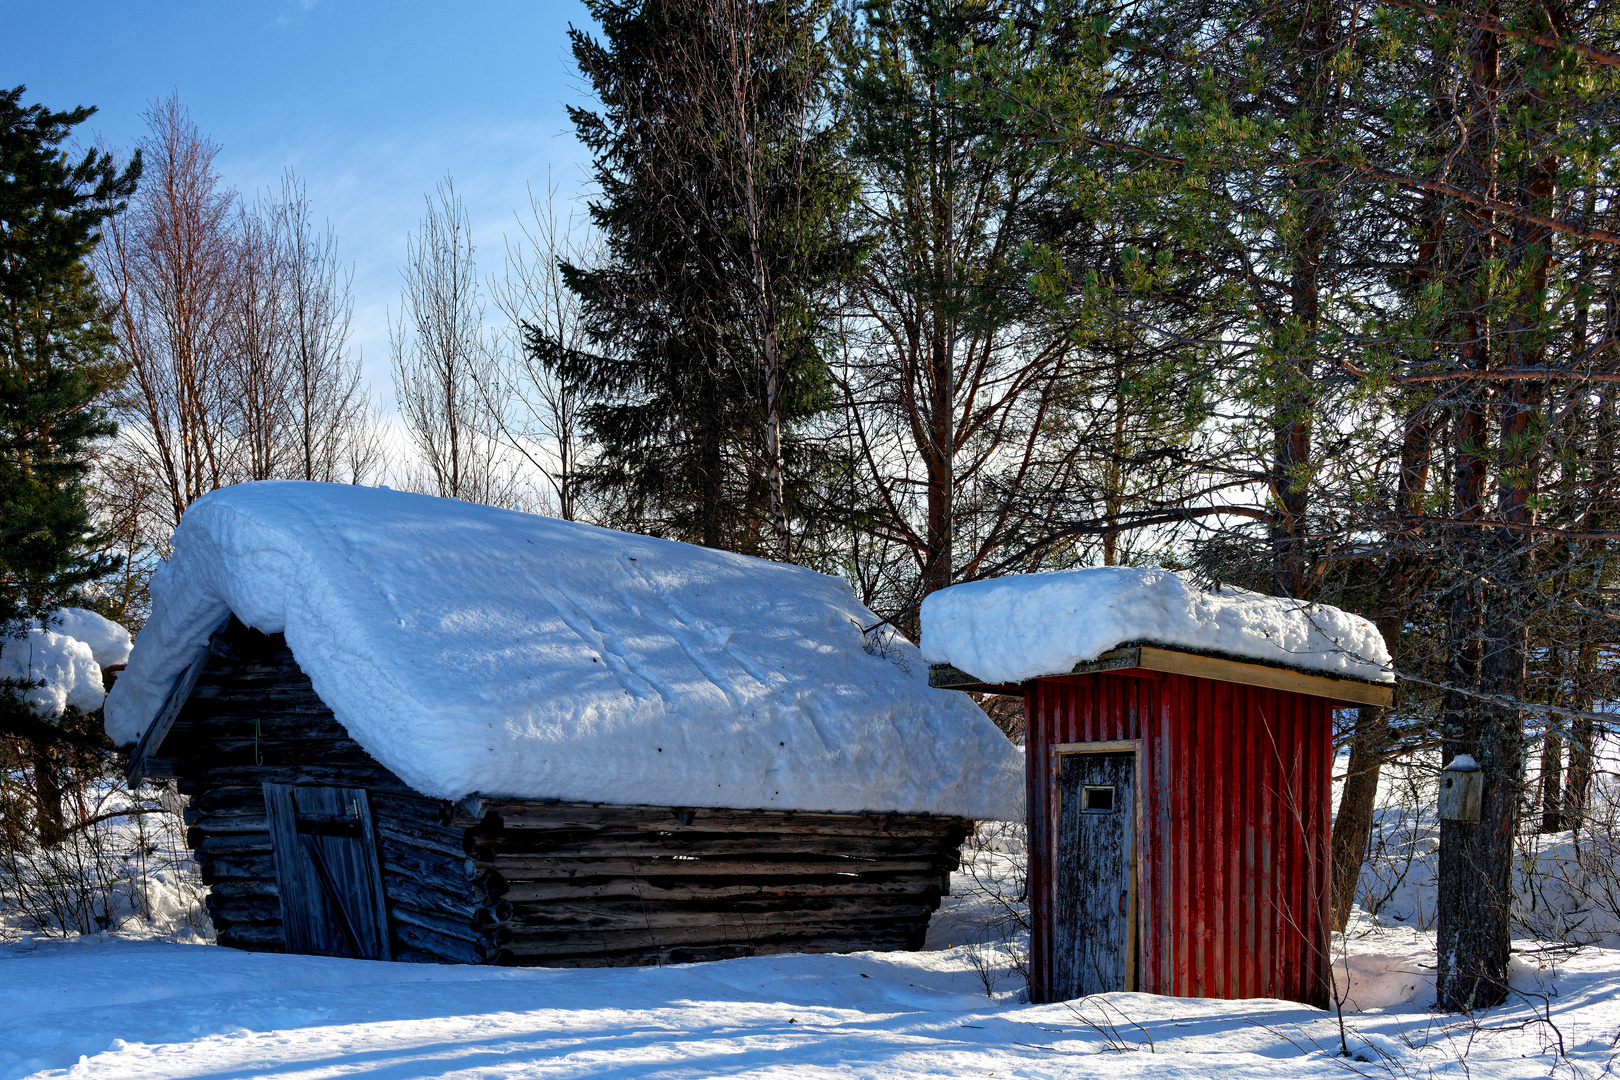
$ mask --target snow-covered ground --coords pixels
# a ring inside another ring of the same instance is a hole
[[[1364,939],[1351,959],[1351,998],[1364,982],[1381,996],[1402,998],[1409,983],[1417,997],[1344,1016],[1351,1058],[1342,1057],[1335,1014],[1275,1001],[1214,1002],[1114,993],[1070,1005],[1031,1006],[987,997],[962,948],[915,953],[769,957],[653,969],[525,970],[391,964],[326,958],[248,954],[210,946],[110,940],[31,941],[0,947],[0,1077],[47,1076],[311,1080],[318,1077],[416,1078],[605,1077],[1221,1077],[1231,1079],[1322,1076],[1601,1077],[1620,1069],[1615,1043],[1620,1016],[1620,953],[1594,949],[1520,973],[1521,999],[1467,1022],[1425,1011],[1425,943],[1416,931],[1400,930],[1372,949]]]
[[[923,952],[758,958],[653,969],[528,970],[392,964],[313,957],[258,955],[209,946],[190,928],[145,941],[137,919],[120,932],[63,939],[28,937],[0,947],[0,1080],[30,1076],[313,1080],[317,1078],[706,1077],[1221,1077],[1227,1080],[1335,1076],[1491,1078],[1620,1076],[1620,949],[1551,949],[1529,938],[1515,944],[1514,1001],[1471,1019],[1432,1013],[1434,943],[1422,909],[1432,903],[1431,854],[1421,833],[1411,871],[1376,919],[1359,911],[1334,965],[1344,1002],[1343,1035],[1337,1014],[1277,1001],[1215,1002],[1118,993],[1047,1007],[1022,1003],[1016,902],[1020,856],[1017,830],[994,825],[969,850]]]
[[[981,829],[920,953],[767,957],[653,969],[527,970],[414,965],[244,953],[208,945],[195,928],[195,893],[174,836],[144,844],[166,859],[143,904],[108,903],[118,931],[61,938],[23,936],[20,921],[0,923],[0,1080],[35,1076],[311,1080],[315,1078],[712,1077],[1030,1077],[1218,1077],[1225,1080],[1359,1076],[1475,1079],[1620,1077],[1620,910],[1586,874],[1614,867],[1613,829],[1595,820],[1577,861],[1569,833],[1541,837],[1516,876],[1520,927],[1579,946],[1526,937],[1515,942],[1512,1001],[1471,1018],[1433,1013],[1435,829],[1427,768],[1385,776],[1373,853],[1362,879],[1363,908],[1335,949],[1344,1018],[1275,1000],[1220,1002],[1113,993],[1068,1004],[1032,1006],[1020,1001],[1019,831],[1006,825]],[[1615,762],[1606,755],[1602,791],[1611,791]]]

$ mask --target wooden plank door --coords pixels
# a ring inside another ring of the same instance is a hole
[[[1136,752],[1132,750],[1106,752],[1060,752],[1058,759],[1058,794],[1052,980],[1053,1000],[1064,1000],[1095,993],[1135,989],[1134,879]]]
[[[364,789],[265,783],[263,787],[282,913],[286,952],[385,960],[390,958],[388,926],[378,856],[367,794]]]

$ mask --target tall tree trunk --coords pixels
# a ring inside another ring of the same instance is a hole
[[[1308,542],[1314,411],[1314,357],[1321,321],[1320,274],[1322,258],[1332,231],[1332,209],[1325,189],[1329,177],[1319,166],[1305,166],[1301,180],[1304,190],[1301,212],[1303,229],[1294,252],[1289,287],[1293,326],[1283,329],[1284,346],[1288,353],[1277,381],[1281,405],[1273,417],[1274,462],[1271,484],[1277,507],[1275,530],[1277,548],[1272,587],[1275,594],[1304,599],[1311,589]],[[1319,2],[1306,8],[1309,23],[1298,36],[1307,52],[1296,69],[1295,97],[1310,104],[1312,152],[1326,140],[1329,122],[1333,44],[1329,5]]]
[[[1344,932],[1355,899],[1361,870],[1366,858],[1376,806],[1376,796],[1389,730],[1388,709],[1364,704],[1359,708],[1351,743],[1351,751],[1338,809],[1333,821],[1331,840],[1331,919],[1334,932]]]
[[[1593,765],[1594,722],[1588,718],[1577,718],[1571,726],[1568,781],[1563,790],[1563,822],[1567,828],[1579,830],[1587,821]]]
[[[1587,823],[1591,785],[1594,772],[1595,722],[1589,717],[1575,718],[1570,727],[1568,777],[1563,789],[1564,822],[1567,828],[1578,830]],[[1597,666],[1598,649],[1588,637],[1581,644],[1576,656],[1576,670],[1572,676],[1573,685],[1582,688],[1589,686]],[[1583,688],[1576,701],[1584,710],[1590,711],[1595,705]]]
[[[31,748],[31,766],[36,808],[36,828],[40,842],[48,847],[58,845],[65,839],[64,796],[57,770],[55,756],[50,748],[36,743]]]
[[[1539,766],[1539,797],[1541,808],[1540,833],[1559,833],[1566,827],[1563,809],[1562,777],[1563,759],[1563,740],[1555,726],[1556,718],[1549,716],[1544,731]],[[1549,704],[1558,705],[1564,697],[1565,673],[1564,652],[1555,646],[1550,650],[1555,659],[1548,697]]]
[[[1565,829],[1562,785],[1563,741],[1557,733],[1549,727],[1544,736],[1540,759],[1540,773],[1541,833],[1557,833]]]
[[[1525,695],[1530,603],[1534,594],[1533,537],[1544,421],[1544,382],[1521,378],[1508,383],[1501,391],[1500,441],[1497,456],[1497,517],[1506,527],[1492,530],[1480,542],[1488,561],[1480,567],[1488,606],[1484,614],[1476,729],[1473,751],[1482,771],[1484,790],[1478,824],[1442,823],[1439,1004],[1463,1012],[1505,1000],[1511,933],[1511,875],[1524,775],[1524,721],[1516,702]],[[1544,227],[1519,221],[1514,227],[1511,282],[1516,289],[1504,332],[1504,362],[1509,369],[1532,367],[1545,362],[1544,299],[1550,256],[1550,234]],[[1517,193],[1522,204],[1543,215],[1552,212],[1558,161],[1548,155],[1528,167]],[[1531,75],[1529,115],[1545,126],[1531,132],[1545,136],[1556,130],[1542,108],[1541,82]],[[1491,51],[1482,57],[1480,86],[1492,87],[1495,79],[1494,37],[1481,35]],[[1543,8],[1553,34],[1564,30],[1555,5]],[[1537,47],[1537,67],[1551,67],[1550,50]],[[1474,455],[1483,461],[1482,439],[1474,445]]]
[[[767,472],[766,476],[773,526],[778,535],[778,555],[784,562],[794,562],[794,554],[791,527],[787,513],[784,486],[781,413],[782,379],[776,331],[773,327],[767,329],[764,342],[765,354],[766,401],[765,445]]]
[[[723,441],[724,429],[720,414],[722,406],[720,390],[713,379],[704,379],[702,386],[703,403],[700,410],[698,485],[701,546],[718,549],[727,547],[723,524],[725,514]]]
[[[936,310],[929,359],[932,370],[933,395],[930,403],[931,427],[927,458],[928,484],[927,488],[926,561],[923,571],[923,596],[951,585],[953,573],[954,513],[954,454],[955,428],[952,351],[942,314]]]
[[[1500,859],[1504,809],[1516,805],[1516,796],[1505,799],[1500,780],[1503,761],[1495,755],[1487,767],[1485,805],[1480,822],[1441,821],[1438,868],[1437,989],[1440,1008],[1463,1012],[1499,1003],[1505,991],[1509,944],[1506,903],[1511,861]],[[1487,743],[1484,711],[1470,692],[1478,689],[1482,672],[1483,583],[1487,572],[1476,524],[1482,515],[1487,481],[1488,421],[1478,392],[1468,394],[1458,408],[1453,427],[1454,480],[1453,511],[1458,545],[1450,560],[1457,571],[1448,613],[1447,656],[1449,688],[1442,706],[1443,763],[1449,764],[1460,753],[1482,760]],[[1482,372],[1490,367],[1489,268],[1494,256],[1494,214],[1466,207],[1462,215],[1467,226],[1460,268],[1459,367]],[[1476,31],[1465,181],[1477,192],[1495,197],[1495,147],[1490,135],[1497,106],[1498,42],[1493,33]],[[1492,749],[1512,750],[1497,738],[1489,738]],[[1494,3],[1486,13],[1495,19]]]
[[[1370,841],[1381,767],[1388,750],[1389,709],[1371,706],[1360,707],[1352,738],[1349,764],[1331,837],[1333,929],[1345,930]],[[1418,405],[1408,414],[1404,427],[1395,509],[1398,519],[1397,547],[1379,577],[1376,623],[1390,653],[1392,665],[1399,660],[1412,559],[1399,543],[1406,535],[1408,524],[1422,514],[1438,417],[1424,405]]]
[[[933,206],[934,229],[931,271],[939,293],[929,305],[929,426],[927,451],[928,499],[925,545],[927,553],[922,575],[922,590],[924,597],[951,584],[954,573],[955,445],[955,351],[955,310],[941,297],[954,294],[957,284],[956,249],[956,218],[954,141],[932,124],[930,158],[937,164],[929,181],[932,189],[928,194]]]

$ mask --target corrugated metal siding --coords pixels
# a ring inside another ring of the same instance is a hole
[[[1050,748],[1059,743],[1142,740],[1143,818],[1139,823],[1139,990],[1177,996],[1276,997],[1325,1006],[1328,1000],[1328,892],[1331,774],[1331,704],[1327,699],[1167,673],[1144,677],[1104,674],[1041,679],[1026,698],[1030,812],[1030,834],[1031,970],[1033,999],[1044,1000],[1050,961],[1055,822],[1051,812],[1056,760]]]

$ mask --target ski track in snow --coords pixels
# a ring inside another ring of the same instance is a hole
[[[0,1078],[66,1077],[231,1080],[238,1077],[499,1080],[511,1078],[890,1077],[1221,1077],[1225,1080],[1403,1075],[1491,1080],[1510,1077],[1593,1077],[1620,1069],[1613,1046],[1620,1017],[1620,952],[1588,949],[1542,979],[1568,1055],[1561,1061],[1547,1051],[1546,1025],[1474,1036],[1463,1068],[1455,1056],[1471,1033],[1441,1034],[1422,1005],[1405,1000],[1386,1009],[1348,1014],[1352,1048],[1383,1061],[1355,1062],[1339,1057],[1334,1015],[1282,1001],[1214,1002],[1119,994],[1069,1007],[1003,1004],[985,997],[961,950],[916,953],[767,957],[661,968],[560,970],[424,966],[239,952],[211,946],[83,939],[0,946]],[[1529,1007],[1519,1003],[1481,1016],[1487,1028],[1522,1022]]]

